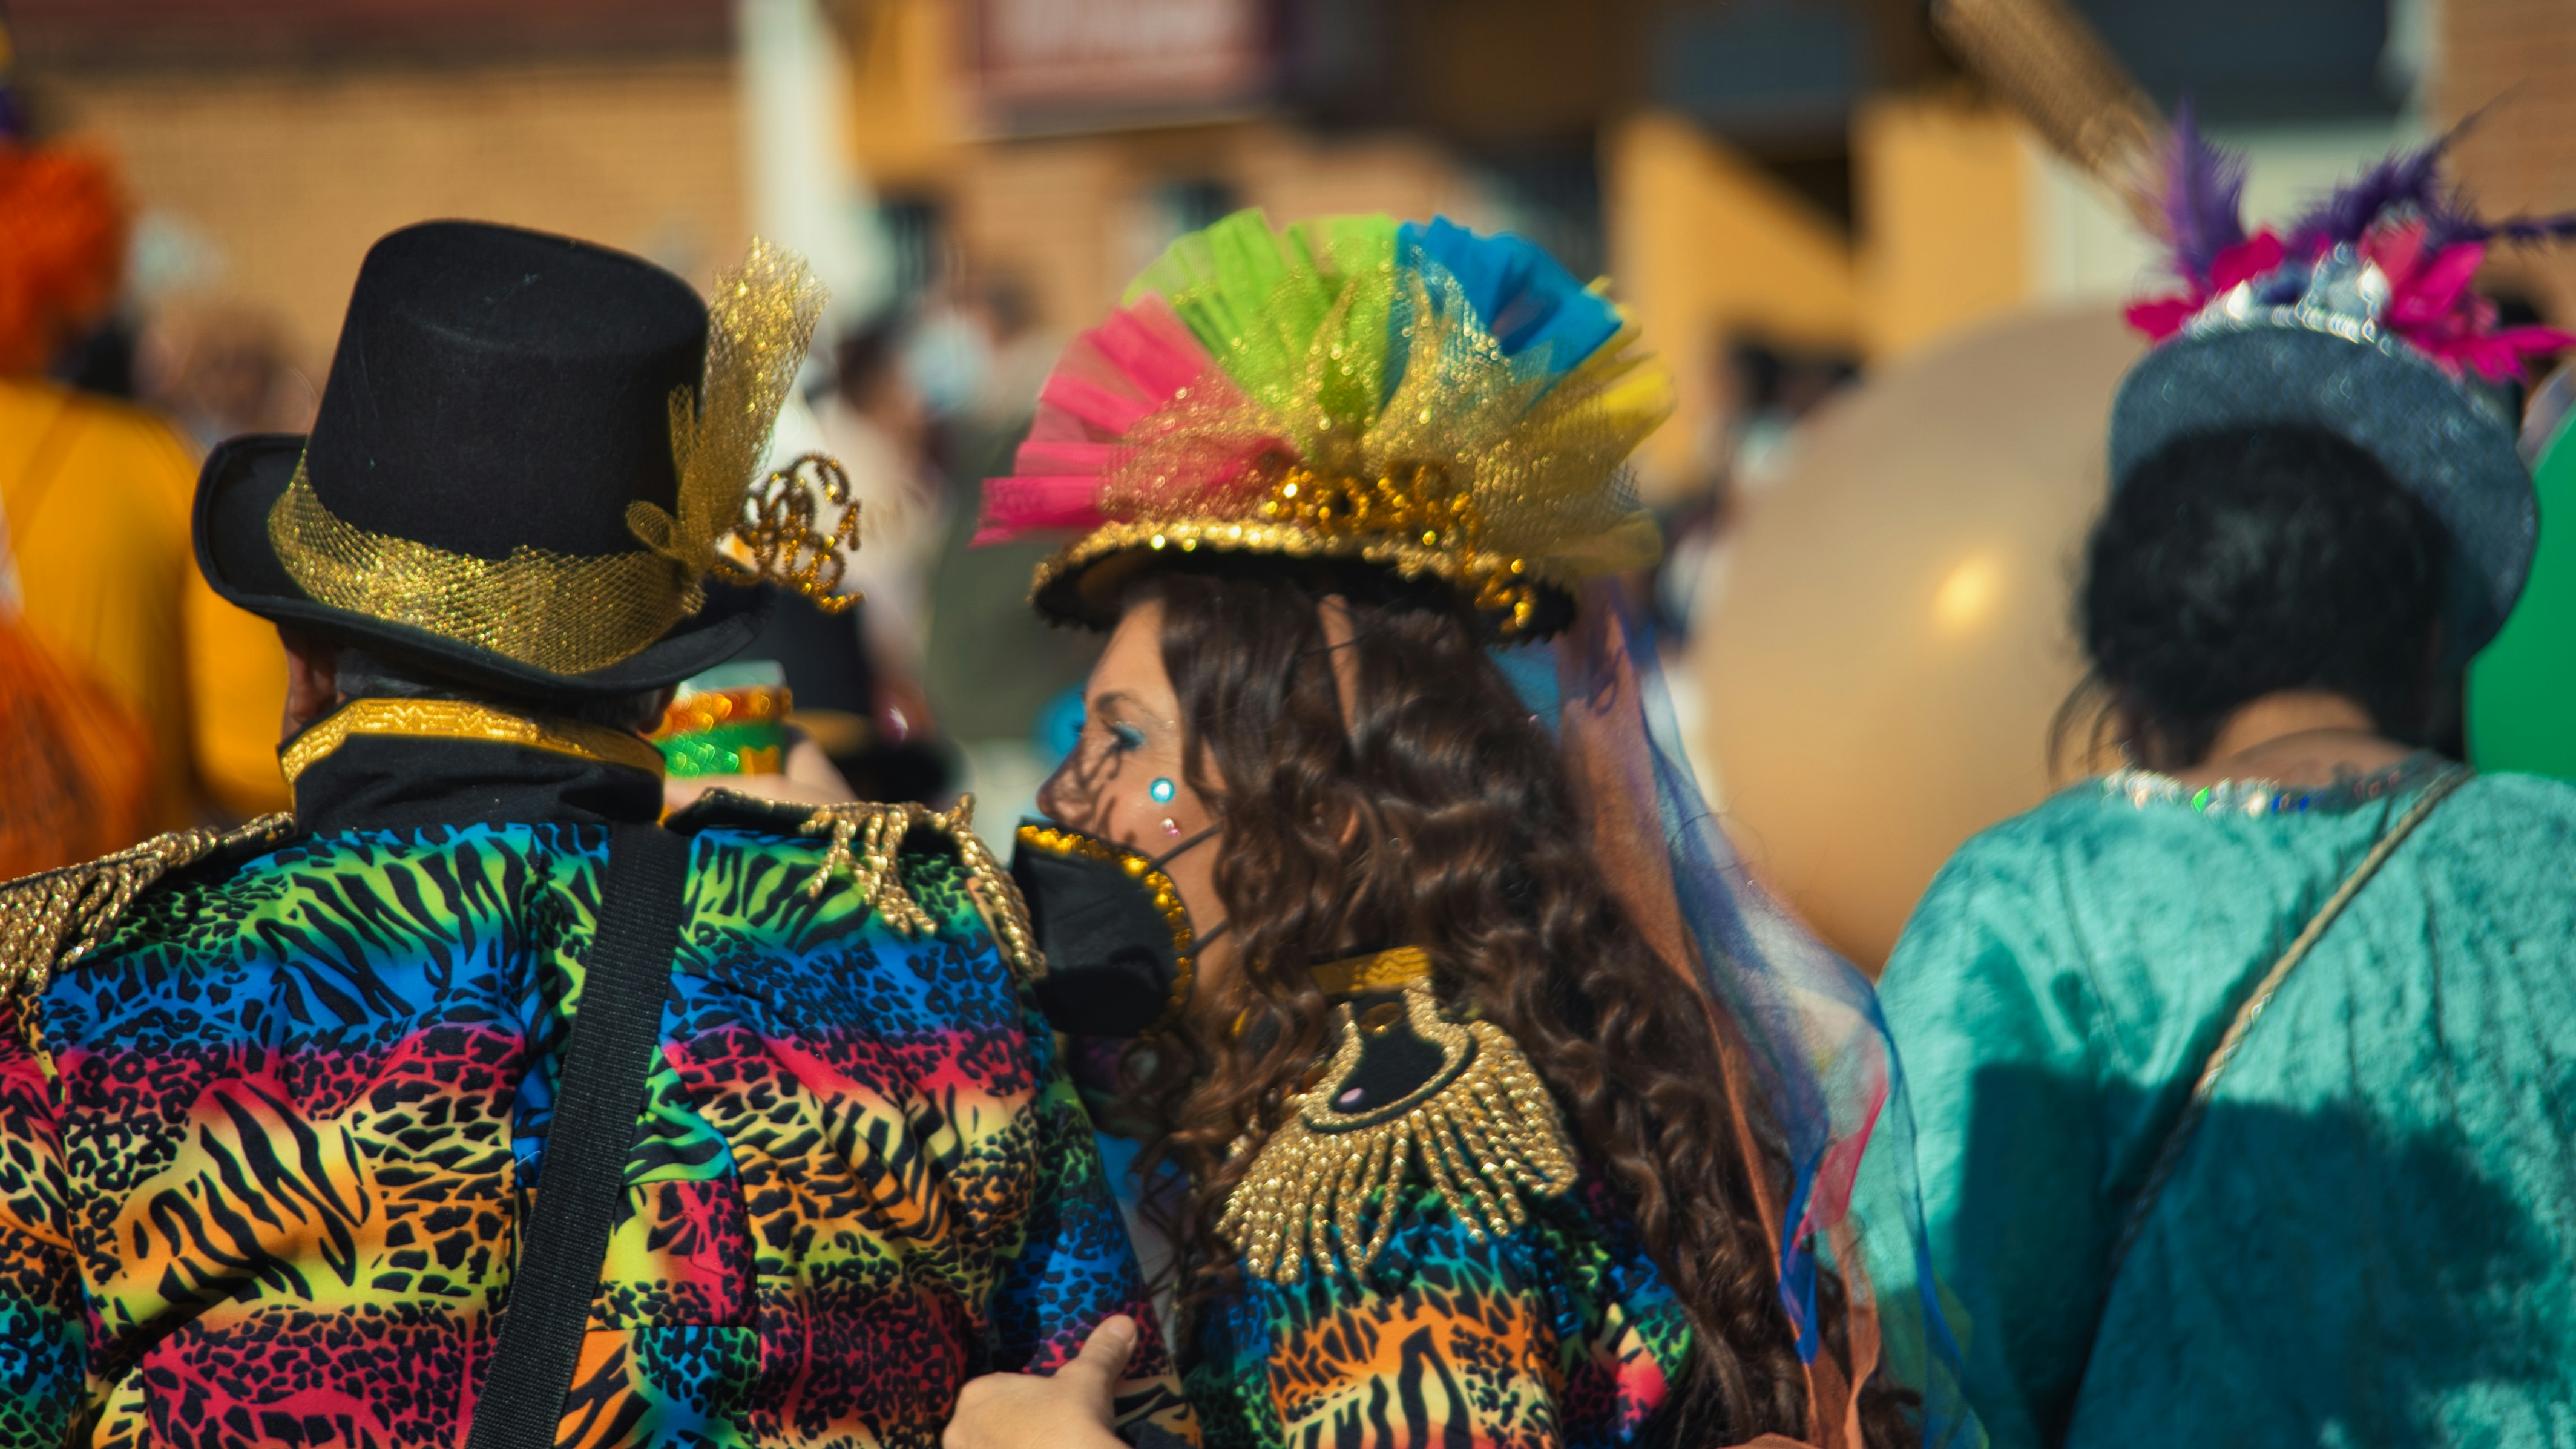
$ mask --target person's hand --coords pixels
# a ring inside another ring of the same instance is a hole
[[[988,1374],[967,1382],[960,1391],[956,1412],[943,1433],[943,1449],[1125,1449],[1114,1428],[1113,1396],[1138,1342],[1138,1330],[1132,1319],[1119,1314],[1096,1327],[1078,1355],[1050,1376],[1030,1374]]]
[[[783,774],[731,774],[665,778],[664,790],[666,814],[679,811],[710,789],[725,788],[762,799],[798,804],[821,805],[844,803],[856,799],[855,793],[814,740],[792,731]]]

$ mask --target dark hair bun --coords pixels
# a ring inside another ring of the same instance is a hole
[[[2341,693],[2367,707],[2383,734],[2418,744],[2432,724],[2433,642],[2450,542],[2440,522],[2368,453],[2338,436],[2308,428],[2263,426],[2182,437],[2141,462],[2121,479],[2089,542],[2078,611],[2080,632],[2098,679],[2151,763],[2176,766],[2199,762],[2231,712],[2267,692],[2304,689]]]

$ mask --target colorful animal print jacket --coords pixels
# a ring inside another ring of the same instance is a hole
[[[1361,1270],[1336,1269],[1294,1287],[1253,1280],[1202,1316],[1186,1384],[1211,1449],[1407,1449],[1418,1444],[1486,1449],[1623,1449],[1669,1442],[1671,1389],[1687,1361],[1691,1343],[1688,1319],[1605,1184],[1589,1173],[1571,1194],[1532,1205],[1531,1221],[1499,1238],[1470,1231],[1427,1185],[1397,1190],[1402,1219],[1378,1261]]]
[[[1489,1023],[1458,1020],[1419,986],[1358,994],[1349,1003],[1341,1049],[1256,1156],[1234,1193],[1225,1227],[1243,1252],[1234,1286],[1197,1310],[1185,1383],[1211,1449],[1634,1449],[1671,1442],[1681,1430],[1677,1392],[1693,1346],[1687,1313],[1648,1253],[1625,1205],[1575,1150],[1515,1043]]]
[[[354,736],[297,782],[301,829],[211,852],[160,877],[41,989],[44,878],[0,897],[10,968],[26,970],[0,1023],[0,1446],[452,1446],[462,1443],[513,1273],[514,1231],[542,1177],[558,1057],[593,929],[609,819],[652,819],[659,785],[642,772],[497,744]],[[578,1446],[933,1445],[968,1375],[1056,1366],[1110,1313],[1151,1316],[1079,1102],[967,897],[955,857],[918,831],[899,858],[900,887],[929,914],[931,930],[907,938],[843,883],[808,895],[828,842],[795,835],[796,819],[697,814],[687,917],[618,1223],[559,1443]],[[1151,1330],[1119,1404],[1128,1424],[1195,1437]]]

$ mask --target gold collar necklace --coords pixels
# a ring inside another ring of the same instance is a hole
[[[648,772],[659,778],[664,772],[663,758],[656,748],[634,733],[571,719],[525,717],[480,704],[457,700],[367,698],[351,701],[300,734],[280,751],[280,768],[290,786],[309,766],[333,753],[350,738],[363,735],[482,742],[530,748]]]
[[[1331,998],[1399,987],[1428,976],[1433,968],[1428,955],[1418,947],[1407,946],[1317,965],[1309,969],[1316,988]]]

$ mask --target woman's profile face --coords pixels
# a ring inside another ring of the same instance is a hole
[[[1085,687],[1083,721],[1076,746],[1043,786],[1036,800],[1041,811],[1060,825],[1114,842],[1157,861],[1216,824],[1213,812],[1185,777],[1185,744],[1180,703],[1162,660],[1163,601],[1148,594],[1135,600],[1124,611]],[[1225,842],[1217,835],[1163,863],[1188,910],[1194,929],[1203,935],[1225,917],[1214,888],[1214,870]],[[1200,987],[1211,987],[1230,943],[1222,936],[1201,954]]]

